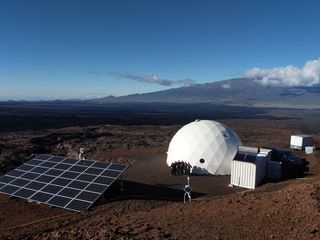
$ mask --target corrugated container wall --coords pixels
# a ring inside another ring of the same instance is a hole
[[[249,162],[233,160],[231,168],[231,183],[232,185],[246,188],[253,189],[258,185],[259,185],[264,178],[266,174],[267,159],[265,155],[258,154],[255,162]]]

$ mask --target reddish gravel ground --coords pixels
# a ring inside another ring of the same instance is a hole
[[[171,176],[165,163],[166,151],[170,139],[180,126],[163,126],[159,127],[147,126],[119,126],[101,125],[81,128],[77,127],[36,131],[17,132],[0,136],[0,143],[6,148],[6,157],[13,159],[18,165],[21,157],[30,158],[36,153],[43,151],[59,155],[76,156],[79,146],[86,146],[88,158],[100,160],[130,160],[133,164],[123,176],[125,191],[119,192],[119,182],[106,192],[105,199],[97,202],[91,210],[81,214],[13,198],[0,194],[0,239],[6,239],[320,239],[320,152],[310,155],[298,152],[310,162],[310,171],[305,178],[295,179],[274,183],[268,182],[253,190],[228,187],[230,176],[191,176],[194,200],[189,204],[183,204],[182,200],[183,194],[181,190],[187,179],[182,176]],[[290,134],[301,132],[298,128],[289,127],[285,121],[258,120],[225,120],[224,122],[236,131],[246,144],[253,146],[273,146],[288,147]],[[319,133],[315,137],[319,140]]]

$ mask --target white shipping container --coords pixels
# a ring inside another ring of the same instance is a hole
[[[231,184],[235,186],[244,187],[244,188],[253,189],[262,182],[266,174],[267,159],[265,155],[263,154],[258,154],[255,161],[254,162],[250,162],[233,160],[231,168]]]
[[[306,146],[313,146],[314,144],[313,137],[310,135],[292,135],[290,141],[290,148],[299,150],[303,150]]]

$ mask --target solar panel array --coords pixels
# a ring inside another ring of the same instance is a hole
[[[13,196],[54,206],[80,212],[87,210],[124,171],[128,166],[124,164],[112,163],[89,160],[84,160],[48,155],[40,155],[26,162],[14,170],[0,177],[0,192]]]

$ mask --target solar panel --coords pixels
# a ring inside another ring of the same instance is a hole
[[[70,202],[66,207],[68,209],[77,211],[81,211],[81,212],[86,210],[91,206],[90,202],[77,200],[74,200]]]
[[[20,186],[22,187],[28,184],[30,182],[28,180],[17,178],[19,179],[16,179],[10,183],[13,185],[18,186]]]
[[[29,170],[34,168],[34,166],[26,165],[22,165],[15,170],[28,171],[29,171]]]
[[[17,170],[14,170],[8,173],[7,174],[7,175],[12,176],[18,177],[24,174],[25,172]]]
[[[34,194],[35,192],[34,190],[24,189],[26,188],[21,188],[21,189],[17,191],[14,193],[12,194],[15,196],[23,198],[27,198]]]
[[[61,163],[56,165],[55,164],[54,168],[57,169],[65,170],[70,168],[72,165],[68,164]]]
[[[26,184],[26,188],[35,190],[39,190],[45,186],[47,184],[43,183],[42,183],[34,181],[32,182],[30,182],[27,186]]]
[[[100,194],[104,192],[108,187],[108,185],[95,184],[93,183],[89,185],[88,185],[85,190],[91,191],[93,192],[100,193]]]
[[[32,169],[29,171],[36,173],[43,173],[47,171],[48,169],[49,168],[40,167],[36,167]]]
[[[53,156],[49,155],[45,155],[41,154],[43,155],[39,155],[33,159],[35,159],[46,160],[51,157]]]
[[[1,192],[9,194],[11,194],[15,192],[21,188],[9,185],[5,185],[5,186],[1,188]]]
[[[26,162],[14,170],[9,172],[5,175],[0,177],[0,193],[4,193],[9,195],[50,205],[79,212],[87,210],[106,190],[126,169],[127,165],[124,164],[101,162],[90,160],[81,160],[44,154],[37,156],[33,159]]]
[[[38,192],[36,193],[29,198],[32,200],[34,200],[40,202],[45,203],[55,195],[53,195],[41,192]]]
[[[85,173],[96,175],[99,175],[103,170],[104,169],[95,168],[94,167],[86,169]]]
[[[32,180],[37,178],[41,175],[39,174],[34,173],[30,172],[28,172],[24,174],[20,177],[22,178]]]
[[[2,176],[0,179],[0,182],[3,183],[9,183],[15,180],[16,178],[15,177],[4,175],[6,176]]]
[[[74,198],[75,197],[79,194],[79,190],[66,187],[67,188],[65,188],[61,191],[57,194],[59,195],[64,196],[71,198]]]

